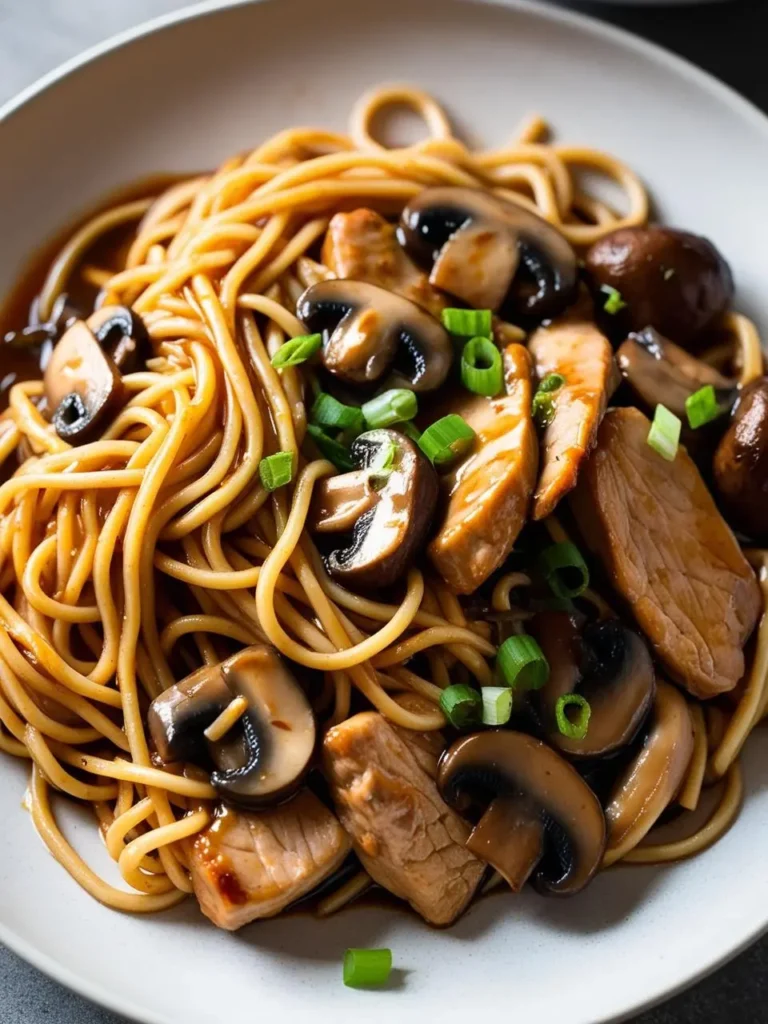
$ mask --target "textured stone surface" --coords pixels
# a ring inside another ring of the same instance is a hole
[[[610,4],[571,4],[646,36],[678,52],[710,70],[768,111],[768,77],[765,72],[765,41],[768,36],[768,3],[764,0],[733,0],[693,9],[689,7],[636,10]],[[138,22],[183,7],[181,0],[0,0],[0,104],[44,73],[85,48]],[[768,937],[696,987],[636,1019],[634,1024],[755,1024],[768,1021]],[[121,1024],[122,1019],[93,1006],[38,973],[10,952],[0,947],[0,1019],[6,1024]]]

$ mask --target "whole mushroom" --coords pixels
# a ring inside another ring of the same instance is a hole
[[[397,387],[407,387],[416,392],[430,391],[440,387],[447,378],[452,363],[453,351],[450,339],[445,329],[431,314],[406,298],[367,282],[346,279],[324,281],[310,286],[297,302],[297,316],[310,331],[324,334],[322,358],[326,370],[345,381],[359,385],[372,385],[386,377]]]
[[[493,730],[461,738],[443,754],[438,771],[438,785],[443,799],[463,815],[479,810],[482,814],[466,846],[501,873],[516,893],[532,875],[536,888],[544,894],[564,896],[577,894],[588,884],[600,866],[605,845],[606,828],[604,815],[597,797],[571,765],[546,744],[526,734],[509,730]]]
[[[476,308],[505,309],[512,315],[540,320],[556,316],[576,299],[578,280],[577,259],[568,242],[554,227],[531,211],[483,191],[456,187],[439,187],[424,190],[404,208],[398,231],[400,242],[412,258],[430,271],[430,283]]]
[[[683,346],[688,345],[726,311],[733,297],[734,287],[730,268],[715,246],[706,238],[675,229],[652,225],[618,229],[603,237],[588,250],[585,260],[586,267],[596,285],[617,290],[626,305],[616,319],[626,329],[639,332],[649,326]]]
[[[580,630],[573,616],[565,612],[545,612],[537,615],[529,624],[530,633],[537,639],[550,667],[550,674],[543,688],[530,695],[538,721],[549,743],[570,757],[578,759],[606,757],[628,745],[637,735],[653,704],[655,693],[655,672],[649,651],[643,639],[616,619],[591,624]],[[557,726],[555,710],[559,697],[577,692],[588,701],[591,711],[587,733],[581,740],[561,734]]]
[[[383,587],[392,584],[403,574],[424,540],[432,519],[438,496],[438,480],[434,468],[411,439],[395,430],[379,429],[361,434],[351,446],[351,456],[360,469],[323,481],[316,489],[308,520],[309,529],[315,533],[338,534],[342,537],[342,545],[332,550],[326,557],[327,567],[332,576],[345,583],[366,587]]]
[[[314,717],[305,693],[277,651],[266,644],[257,644],[242,650],[219,665],[205,666],[164,692],[152,702],[148,715],[149,730],[159,756],[164,762],[187,761],[206,767],[212,760],[216,767],[211,776],[211,782],[223,800],[246,807],[257,807],[282,801],[294,792],[308,769],[315,746],[316,733]],[[244,697],[249,707],[230,734],[217,742],[209,742],[203,734],[235,697]]]
[[[743,391],[733,413],[732,420],[715,453],[713,465],[715,484],[720,503],[731,526],[737,529],[761,543],[768,541],[768,519],[765,512],[768,499],[768,377],[764,376],[749,384]]]

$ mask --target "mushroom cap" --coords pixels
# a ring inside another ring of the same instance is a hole
[[[634,739],[650,711],[655,694],[655,672],[648,648],[640,636],[615,619],[589,625],[581,631],[572,616],[565,612],[544,612],[536,616],[529,626],[531,634],[536,637],[550,666],[549,678],[543,688],[531,695],[548,742],[572,758],[596,758],[612,755]],[[586,736],[581,740],[562,735],[556,725],[555,708],[559,697],[577,691],[589,702],[591,713]]]
[[[648,409],[653,409],[658,404],[662,404],[685,422],[686,415],[685,403],[690,396],[705,385],[713,385],[723,404],[732,405],[737,396],[736,383],[661,335],[651,326],[630,335],[617,351],[616,357],[622,376]]]
[[[588,251],[585,258],[586,267],[597,285],[617,288],[627,305],[616,318],[617,323],[630,330],[640,331],[649,325],[681,345],[687,345],[726,310],[733,296],[734,286],[730,268],[715,246],[705,238],[686,232],[656,225],[619,228],[597,241]]]
[[[716,486],[721,505],[731,526],[762,543],[768,540],[768,524],[765,513],[768,496],[768,377],[764,376],[752,382],[742,392],[731,422],[715,453],[713,467]]]
[[[651,726],[640,751],[618,779],[605,812],[608,829],[608,844],[605,859],[606,866],[618,860],[642,840],[677,793],[685,777],[694,750],[694,734],[693,723],[686,699],[678,689],[663,680],[659,680],[653,708]]]
[[[325,369],[351,384],[372,385],[388,375],[393,386],[404,386],[418,392],[434,390],[443,384],[451,368],[453,351],[450,339],[445,329],[431,314],[406,298],[367,282],[345,279],[319,282],[307,288],[297,303],[297,316],[308,330],[324,334],[322,357]]]
[[[246,807],[257,807],[281,802],[294,792],[308,769],[315,748],[316,734],[314,717],[305,693],[278,652],[266,644],[257,644],[242,650],[219,665],[205,666],[164,692],[152,702],[148,715],[148,726],[158,754],[165,761],[185,760],[207,767],[212,759],[218,768],[211,774],[211,783],[226,801]],[[245,715],[222,740],[214,743],[205,738],[204,731],[238,695],[244,697],[249,705]]]
[[[481,190],[457,187],[438,187],[423,190],[404,208],[398,232],[401,244],[417,262],[430,269],[430,283],[476,308],[509,309],[511,314],[542,320],[556,316],[575,300],[577,292],[578,270],[576,255],[567,241],[552,225],[525,208]],[[521,262],[526,274],[518,274]]]
[[[544,830],[544,855],[535,871],[534,883],[541,892],[553,895],[574,895],[588,884],[600,865],[605,845],[606,826],[602,809],[596,796],[572,766],[544,743],[524,733],[508,730],[491,730],[461,738],[444,753],[439,766],[438,783],[442,797],[462,814],[474,804],[483,808],[500,796],[527,803],[529,820],[542,822]]]
[[[70,325],[53,349],[44,374],[44,389],[46,404],[59,437],[73,444],[80,444],[94,438],[116,413],[123,403],[126,397],[120,373],[112,358],[102,348],[85,322],[79,320]]]
[[[326,558],[327,570],[339,581],[364,587],[382,587],[390,585],[402,575],[419,549],[428,531],[436,505],[439,487],[436,473],[432,465],[410,438],[396,430],[378,429],[361,434],[351,446],[351,456],[361,469],[376,474],[376,464],[383,451],[392,453],[392,468],[381,478],[377,492],[378,500],[358,518],[353,527],[351,542],[345,547],[333,550]],[[358,472],[346,475],[359,479]]]

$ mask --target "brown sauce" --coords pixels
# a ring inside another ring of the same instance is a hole
[[[187,179],[187,175],[158,174],[114,191],[100,200],[89,210],[75,219],[64,229],[58,232],[26,262],[10,292],[4,299],[0,296],[0,413],[7,407],[9,389],[17,382],[41,379],[43,366],[50,352],[50,344],[36,344],[37,338],[29,338],[30,344],[8,342],[8,336],[29,326],[32,307],[53,261],[66,243],[78,229],[95,216],[116,205],[159,195],[170,186]],[[133,222],[106,233],[84,254],[84,261],[113,272],[120,269],[135,230]],[[68,292],[68,304],[86,316],[93,308],[98,289],[74,274]]]

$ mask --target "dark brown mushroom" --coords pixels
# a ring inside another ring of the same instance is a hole
[[[112,419],[124,402],[125,392],[120,373],[112,358],[103,350],[85,322],[76,320],[66,331],[53,350],[44,374],[44,392],[46,404],[59,437],[73,444],[81,444],[96,437],[104,425]]]
[[[93,313],[86,322],[100,346],[110,355],[118,369],[123,373],[130,373],[139,369],[149,355],[151,349],[149,336],[141,318],[131,308],[120,306],[105,306]]]
[[[737,383],[659,334],[654,328],[649,327],[641,331],[630,335],[617,351],[616,358],[623,377],[646,408],[653,410],[658,403],[662,404],[685,422],[686,416],[685,401],[704,385],[712,385],[719,403],[724,412],[731,408],[737,396]]]
[[[556,316],[576,299],[578,281],[576,256],[565,238],[550,224],[529,210],[480,190],[452,187],[439,187],[424,190],[407,205],[402,214],[397,236],[411,257],[430,271],[430,283],[476,308],[503,309],[508,317],[523,317],[541,320]]]
[[[638,634],[628,629],[617,619],[591,624],[580,630],[575,618],[566,612],[542,612],[529,623],[529,630],[538,641],[550,667],[550,674],[544,687],[529,696],[548,742],[572,758],[596,758],[610,755],[632,742],[652,707],[655,693],[655,674],[650,654],[645,643]],[[557,726],[555,708],[560,697],[576,691],[589,702],[591,712],[587,733],[583,740],[562,735]]]
[[[640,332],[649,325],[681,345],[687,345],[724,313],[732,300],[734,287],[730,268],[715,246],[705,238],[686,232],[652,225],[619,229],[607,235],[594,244],[586,254],[586,266],[597,286],[617,289],[626,305],[615,319],[626,329]]]
[[[305,693],[277,651],[268,645],[258,644],[241,651],[219,665],[206,666],[167,690],[152,702],[148,715],[148,727],[158,753],[165,762],[183,760],[207,767],[212,759],[217,768],[211,773],[211,782],[223,799],[245,807],[257,807],[280,802],[294,792],[307,770],[315,747],[315,724],[313,714]],[[244,697],[248,706],[242,718],[222,740],[210,743],[203,733],[235,697]]]
[[[55,344],[67,326],[77,318],[76,313],[69,303],[67,295],[62,294],[54,303],[49,320],[44,322],[40,319],[38,299],[32,303],[28,325],[21,330],[6,332],[0,345],[0,411],[6,407],[8,394],[13,385],[20,382],[40,379],[48,364]],[[44,412],[44,405],[40,402],[37,407]]]
[[[605,812],[608,829],[608,843],[604,862],[606,866],[618,860],[637,845],[653,826],[676,795],[684,779],[694,749],[694,732],[692,719],[686,700],[676,688],[659,679],[652,715],[651,725],[641,749],[616,783]]]
[[[471,815],[474,809],[483,812],[466,846],[499,871],[517,892],[531,875],[537,890],[550,895],[571,896],[582,890],[593,877],[602,860],[606,831],[605,820],[598,799],[572,766],[546,744],[526,734],[508,730],[493,730],[460,739],[447,750],[440,761],[438,783],[443,799],[461,813]]]
[[[445,382],[452,363],[453,351],[449,336],[441,324],[421,307],[401,296],[369,283],[344,279],[320,282],[307,289],[297,302],[297,316],[310,331],[324,334],[322,357],[325,369],[351,384],[372,385],[387,377],[394,386],[404,386],[418,392],[435,390]]]
[[[768,377],[764,376],[754,381],[745,388],[733,413],[732,420],[715,453],[713,466],[715,483],[720,504],[731,526],[761,543],[768,541],[768,518],[765,513],[768,500]]]
[[[325,558],[330,574],[347,584],[365,587],[384,587],[394,582],[403,574],[424,540],[432,519],[438,497],[438,480],[434,468],[411,439],[395,430],[379,429],[361,434],[351,447],[352,460],[361,468],[353,472],[334,478],[335,483],[321,490],[310,516],[310,527],[320,531],[353,530],[348,545],[332,550]]]

